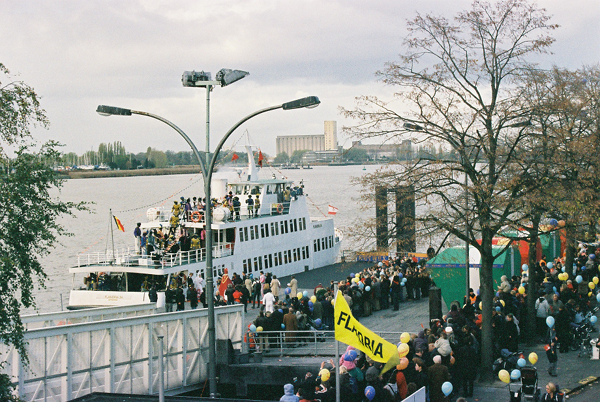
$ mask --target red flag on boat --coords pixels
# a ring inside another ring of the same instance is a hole
[[[239,157],[235,152],[232,157],[231,161],[235,161],[239,159]]]
[[[260,149],[259,151],[258,160],[258,164],[261,168],[263,165],[263,163],[264,157]]]
[[[119,219],[115,216],[113,216],[114,219],[116,223],[117,228],[123,232],[125,232],[125,231],[124,227]]]
[[[333,215],[337,214],[338,208],[335,207],[331,205],[328,205],[328,214]]]

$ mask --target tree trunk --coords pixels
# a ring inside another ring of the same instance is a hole
[[[492,321],[493,300],[495,292],[493,285],[493,261],[492,240],[493,234],[488,231],[482,231],[481,256],[480,281],[480,286],[482,302],[482,331],[481,354],[481,372],[480,381],[489,382],[493,381],[493,369],[492,371],[494,345]]]
[[[574,229],[568,222],[565,228],[566,253],[565,266],[565,270],[569,275],[572,280],[573,274],[573,265],[575,261],[576,247],[574,237]]]
[[[535,304],[538,292],[538,284],[540,280],[536,267],[537,253],[537,244],[539,240],[538,234],[541,217],[539,213],[532,216],[532,225],[530,235],[528,258],[528,264],[529,268],[528,272],[529,278],[527,288],[527,295],[526,299],[527,311],[527,317],[525,339],[528,345],[534,345],[536,338],[536,313]]]

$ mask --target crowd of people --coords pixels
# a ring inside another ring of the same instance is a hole
[[[440,320],[432,320],[429,327],[411,335],[408,345],[407,363],[380,376],[383,364],[372,361],[359,350],[349,356],[350,346],[340,362],[342,400],[353,401],[365,400],[382,401],[401,400],[424,385],[430,401],[449,401],[442,389],[444,382],[451,382],[452,396],[469,397],[473,395],[473,385],[477,375],[480,358],[482,307],[479,291],[470,290],[463,302],[453,301],[447,314]],[[535,298],[537,340],[547,345],[548,373],[556,377],[557,353],[568,353],[572,330],[582,324],[586,315],[597,303],[598,266],[595,247],[581,245],[574,266],[567,270],[561,257],[549,262],[544,255],[532,268],[524,265],[522,274],[510,278],[503,276],[495,295],[492,315],[494,335],[494,353],[496,358],[519,351],[519,343],[523,341],[529,296]],[[340,281],[338,285],[356,318],[365,316],[378,309],[391,307],[397,310],[399,301],[427,297],[431,282],[424,266],[408,258],[381,263]],[[329,373],[323,373],[323,366],[313,374],[309,373],[303,378],[286,385],[287,392],[282,400],[322,401],[335,400],[334,366],[333,362]],[[313,293],[324,307],[330,305],[333,287],[323,288],[319,286]],[[548,383],[543,400],[555,401],[560,394],[554,383]],[[538,291],[528,294],[535,279]],[[304,309],[303,314],[314,314],[315,309]],[[330,323],[326,313],[318,318]],[[332,311],[323,307],[317,314]],[[304,296],[293,301],[301,304]],[[289,391],[296,389],[295,396]]]

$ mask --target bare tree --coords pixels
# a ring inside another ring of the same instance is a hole
[[[553,41],[549,34],[557,26],[550,24],[546,12],[525,0],[503,0],[492,4],[475,0],[470,9],[459,13],[451,20],[439,16],[419,14],[408,22],[409,36],[405,43],[408,49],[398,62],[389,63],[378,74],[384,83],[398,87],[395,98],[403,104],[398,112],[394,104],[369,96],[359,97],[355,110],[342,110],[343,114],[359,121],[359,125],[345,129],[358,138],[383,137],[387,140],[412,137],[414,141],[434,141],[455,155],[454,159],[440,160],[423,158],[410,165],[393,166],[370,177],[366,181],[414,186],[418,202],[433,206],[418,217],[425,230],[444,230],[475,247],[481,254],[480,282],[483,305],[482,350],[483,379],[490,379],[492,374],[493,346],[492,310],[494,293],[492,267],[495,257],[491,241],[500,229],[522,216],[515,201],[523,195],[521,182],[515,179],[520,173],[513,161],[519,157],[518,146],[530,134],[527,125],[529,111],[524,107],[516,92],[524,79],[529,56],[546,51]]]

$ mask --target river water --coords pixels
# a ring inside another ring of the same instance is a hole
[[[74,217],[67,217],[60,220],[64,227],[74,236],[61,238],[60,243],[42,262],[44,269],[48,276],[45,289],[36,290],[37,311],[42,313],[58,311],[67,306],[69,293],[73,286],[73,278],[68,272],[68,267],[76,264],[78,254],[105,250],[107,246],[111,249],[110,222],[110,210],[120,219],[125,228],[125,233],[113,230],[115,249],[134,245],[133,232],[136,222],[146,221],[146,212],[148,208],[162,205],[170,209],[174,201],[183,196],[187,198],[197,197],[203,194],[203,181],[200,174],[192,175],[147,176],[112,178],[78,179],[67,180],[59,196],[62,200],[76,202],[80,201],[93,202],[91,206],[92,213],[81,212]],[[358,198],[362,189],[351,183],[351,179],[376,170],[380,166],[370,165],[354,165],[352,166],[315,166],[311,169],[281,170],[262,169],[260,177],[284,176],[296,182],[304,181],[310,215],[316,217],[328,214],[328,204],[337,207],[338,211],[334,218],[336,227],[343,230],[356,222],[357,218],[374,218],[374,209],[369,211],[360,211]],[[347,239],[342,245],[342,249],[354,249]],[[75,285],[79,287],[83,277],[77,277]],[[31,310],[25,313],[35,312]]]

